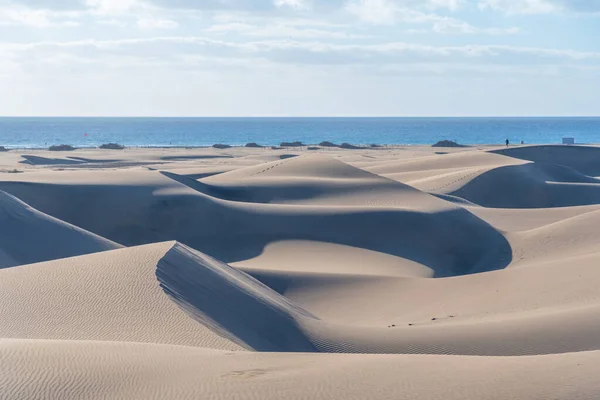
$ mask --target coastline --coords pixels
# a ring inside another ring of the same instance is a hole
[[[460,144],[460,147],[435,147],[431,144],[426,143],[418,144],[388,143],[390,144],[377,143],[375,147],[368,144],[352,143],[350,144],[360,148],[346,149],[336,146],[321,146],[318,144],[305,144],[297,146],[261,145],[261,147],[248,147],[244,144],[235,144],[221,143],[230,147],[222,149],[215,149],[223,151],[230,149],[281,150],[298,150],[309,151],[307,147],[317,147],[323,150],[354,150],[358,151],[401,148],[410,148],[429,147],[441,149],[476,148],[507,147],[502,143],[470,144]],[[199,145],[195,146],[181,145],[129,145],[123,144],[125,150],[163,149],[186,150],[214,149],[212,145]],[[19,147],[5,146],[7,151],[50,151],[47,147]],[[510,144],[509,147],[535,146],[562,146],[562,143],[556,143],[544,142],[539,143]],[[74,150],[60,151],[52,151],[54,153],[67,153],[70,151],[85,150],[99,150],[108,151],[110,150],[100,149],[98,144],[97,146],[74,146]],[[575,143],[575,146],[600,146],[600,142],[592,142],[590,143]],[[281,147],[277,149],[271,147]]]
[[[216,143],[242,146],[249,142],[255,142],[267,146],[277,146],[282,142],[295,140],[314,145],[324,140],[340,144],[346,142],[356,145],[367,145],[374,143],[393,145],[425,145],[444,140],[483,145],[503,142],[507,138],[513,143],[524,142],[528,144],[560,143],[563,137],[574,137],[578,143],[598,143],[600,128],[600,117],[574,118],[527,117],[513,118],[500,117],[454,118],[344,118],[163,118],[121,118],[0,118],[0,145],[16,148],[43,148],[51,145],[68,144],[78,147],[92,147],[111,142],[115,142],[130,146],[151,147],[209,147]]]

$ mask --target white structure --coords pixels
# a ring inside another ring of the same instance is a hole
[[[562,144],[567,145],[574,145],[575,143],[575,139],[571,137],[564,137],[562,140]]]

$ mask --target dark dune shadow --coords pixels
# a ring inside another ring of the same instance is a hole
[[[314,319],[314,317],[285,298],[266,287],[251,277],[217,260],[211,259],[177,243],[165,255],[157,265],[156,275],[162,289],[191,317],[219,334],[247,348],[263,352],[313,352],[317,351],[307,336],[297,326],[294,317],[298,315]],[[229,308],[226,304],[234,305]]]
[[[157,164],[164,164],[164,162],[139,162],[135,161],[131,162],[122,162],[121,160],[111,159],[89,159],[81,157],[70,157],[63,159],[53,159],[44,157],[28,155],[23,155],[24,160],[19,163],[37,166],[50,166],[48,165],[65,166],[87,168],[103,168],[107,166],[103,164],[112,164],[109,166],[118,168],[142,165]]]
[[[29,155],[21,155],[24,160],[19,163],[33,165],[78,165],[84,163],[84,161],[71,159],[53,159],[44,157]]]
[[[0,269],[18,265],[22,265],[99,252],[115,249],[121,247],[116,243],[112,243],[105,239],[101,238],[45,215],[39,212],[20,200],[0,190]]]
[[[214,171],[202,173],[190,174],[183,174],[181,175],[194,180],[196,180],[201,179],[221,174],[225,172],[229,172],[229,170],[225,171]]]
[[[160,174],[201,193],[214,197],[232,201],[242,201],[245,197],[245,191],[236,189],[237,188],[230,189],[218,187],[201,182],[189,177],[165,171],[160,171]]]
[[[190,160],[213,159],[230,159],[234,157],[230,155],[190,155],[188,156],[165,156],[160,158],[161,160],[168,161],[180,161]]]
[[[405,258],[425,265],[433,270],[436,277],[454,276],[504,268],[512,261],[512,250],[505,237],[489,225],[466,210],[458,209],[434,213],[424,213],[398,209],[359,209],[330,207],[258,206],[253,204],[233,203],[226,204],[205,194],[197,193],[156,195],[156,186],[88,185],[84,186],[10,182],[0,182],[0,189],[12,194],[43,212],[127,246],[172,240],[176,240],[223,261],[229,263],[256,257],[262,253],[267,244],[282,240],[311,240],[357,247]]]
[[[586,175],[595,176],[600,176],[600,148],[588,146],[545,145],[538,146],[516,147],[490,151],[490,152],[510,157],[539,163],[560,165],[572,168]]]
[[[114,159],[92,159],[81,157],[67,157],[67,158],[86,163],[114,163],[121,162],[124,160]]]
[[[449,194],[481,206],[492,208],[551,208],[600,204],[600,180],[584,175],[572,168],[557,165],[533,163],[523,165],[499,167],[486,172],[474,179],[458,190]]]
[[[164,171],[161,171],[161,174],[206,195],[224,200],[251,203],[268,203],[275,199],[298,200],[315,197],[322,193],[326,192],[327,188],[321,188],[309,183],[295,183],[294,187],[282,187],[284,188],[263,186],[259,187],[247,186],[226,187],[207,184],[189,177]]]
[[[350,274],[346,275],[329,273],[324,273],[289,271],[282,272],[277,270],[270,270],[248,269],[241,267],[236,268],[251,276],[278,293],[284,295],[289,289],[300,289],[314,287],[315,285],[326,286],[333,286],[341,284],[359,284],[364,282],[381,280],[386,278],[384,277],[364,275],[354,275]]]
[[[397,210],[365,210],[343,213],[323,210],[319,212],[301,215],[256,215],[244,216],[247,221],[244,226],[255,227],[246,231],[226,232],[198,241],[189,241],[190,246],[229,263],[256,257],[261,254],[265,246],[273,241],[288,240],[305,240],[338,244],[371,250],[407,259],[424,265],[434,270],[434,277],[447,277],[501,269],[509,265],[512,260],[512,249],[504,237],[493,228],[466,211],[457,210],[428,214]],[[237,226],[241,218],[232,216],[225,226]],[[275,226],[271,229],[260,229],[267,225]]]

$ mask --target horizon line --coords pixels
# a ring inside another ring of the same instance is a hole
[[[390,115],[370,116],[366,115],[348,116],[341,115],[321,116],[313,116],[309,115],[301,116],[246,116],[242,115],[236,116],[201,116],[203,115],[193,116],[186,115],[178,116],[163,116],[141,115],[128,115],[124,116],[112,115],[99,115],[101,116],[88,115],[0,115],[0,118],[68,118],[134,118],[179,119],[189,118],[190,119],[243,119],[292,119],[296,118],[300,119],[304,118],[308,119],[329,118],[354,118],[358,119],[379,118],[424,118],[470,118],[474,119],[493,118],[570,118],[600,118],[600,115],[487,115],[483,116],[461,115],[451,116],[453,115],[410,116],[406,115]]]

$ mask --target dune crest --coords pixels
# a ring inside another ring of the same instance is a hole
[[[257,351],[300,352],[310,352],[316,350],[297,325],[295,318],[316,318],[309,313],[247,275],[227,265],[180,244],[176,243],[158,262],[156,275],[166,293],[192,317],[228,339]]]

